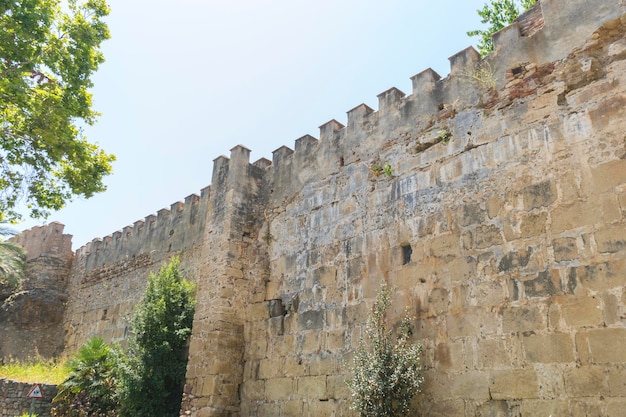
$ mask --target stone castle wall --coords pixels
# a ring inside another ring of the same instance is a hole
[[[495,69],[497,96],[468,79],[467,67],[479,58],[471,48],[451,58],[451,75],[443,80],[430,70],[413,77],[414,92],[409,97],[395,88],[380,95],[378,113],[363,105],[349,111],[347,127],[333,121],[321,127],[320,142],[308,137],[296,142],[295,152],[283,147],[276,152],[270,172],[267,230],[271,232],[266,300],[248,306],[241,415],[348,415],[347,366],[382,278],[395,288],[394,315],[396,323],[407,306],[417,318],[414,338],[425,346],[426,382],[419,403],[423,416],[521,415],[622,415],[624,408],[624,329],[626,246],[626,160],[623,21],[612,21],[595,33],[583,33],[587,42],[564,35],[563,31],[584,31],[593,24],[569,25],[562,21],[618,4],[609,2],[580,3],[571,9],[560,2],[541,3],[545,26],[529,38],[521,37],[516,24],[495,36],[496,52],[486,60]],[[556,36],[568,40],[559,53]],[[391,176],[378,171],[388,163]],[[574,41],[583,47],[572,51]]]
[[[272,159],[249,163],[249,150],[240,145],[215,160],[211,186],[202,193],[101,240],[97,239],[76,252],[67,283],[68,301],[64,318],[66,352],[72,352],[92,334],[123,342],[128,317],[141,296],[149,270],[154,272],[173,254],[182,252],[184,270],[199,286],[182,411],[195,416],[352,416],[346,384],[352,355],[382,280],[396,288],[389,323],[396,324],[407,307],[414,316],[414,341],[424,344],[425,386],[417,401],[424,416],[522,415],[620,415],[626,404],[625,314],[626,310],[626,74],[626,6],[619,0],[543,0],[514,24],[494,35],[495,51],[483,61],[471,47],[451,57],[451,74],[443,79],[430,69],[411,77],[413,90],[408,96],[395,87],[379,94],[378,112],[363,104],[348,111],[346,126],[334,120],[321,126],[319,140],[308,135],[275,151]],[[488,76],[476,77],[475,68],[483,68]]]
[[[124,343],[132,314],[144,291],[149,273],[156,273],[162,264],[174,255],[181,254],[181,267],[190,278],[197,276],[198,257],[203,236],[210,191],[207,187],[200,196],[190,195],[182,202],[173,203],[169,209],[160,209],[156,215],[152,215],[102,239],[96,239],[76,251],[74,265],[68,281],[68,287],[73,295],[68,301],[65,313],[65,335],[66,351],[73,352],[89,338],[96,335],[108,340]]]
[[[26,359],[37,357],[52,358],[60,355],[64,350],[64,335],[63,326],[65,305],[69,299],[66,292],[67,280],[72,266],[71,235],[63,234],[64,226],[56,222],[44,227],[35,227],[11,239],[24,247],[27,253],[24,275],[20,291],[5,300],[0,300],[0,358]]]

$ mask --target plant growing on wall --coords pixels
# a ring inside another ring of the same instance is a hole
[[[518,16],[523,12],[531,8],[536,2],[536,0],[490,0],[490,2],[484,5],[482,9],[477,10],[478,15],[482,18],[480,22],[489,26],[483,30],[475,30],[467,32],[468,37],[479,37],[478,48],[479,52],[484,56],[488,55],[495,48],[490,35],[513,23]]]
[[[391,303],[390,296],[390,291],[385,285],[381,285],[372,313],[365,327],[365,337],[361,340],[360,345],[355,354],[352,370],[354,376],[347,382],[352,392],[352,408],[358,412],[362,417],[393,417],[405,415],[411,411],[411,401],[419,391],[424,379],[421,373],[420,358],[423,346],[409,342],[411,331],[410,319],[408,314],[403,318],[396,333],[385,325],[385,314]]]
[[[57,394],[53,400],[54,405],[51,411],[53,416],[64,417],[82,417],[86,416],[105,417],[117,417],[117,409],[119,405],[116,394],[116,377],[117,363],[115,351],[100,338],[93,338],[82,345],[74,357],[68,362],[69,376],[59,385]]]
[[[194,286],[182,277],[179,270],[180,258],[174,257],[170,262],[161,268],[157,275],[151,274],[145,295],[132,320],[132,333],[129,339],[129,348],[126,356],[120,365],[120,415],[129,417],[178,416],[180,408],[187,361],[186,344],[191,332],[195,307]]]

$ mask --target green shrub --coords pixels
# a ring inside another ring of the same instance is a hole
[[[69,374],[66,380],[59,385],[57,394],[53,400],[54,406],[51,411],[52,415],[60,417],[112,417],[117,416],[118,401],[116,394],[116,367],[117,363],[115,351],[100,338],[93,338],[82,345],[74,357],[68,362]]]
[[[157,275],[151,274],[146,292],[141,304],[138,306],[132,322],[132,334],[129,340],[129,349],[120,367],[120,415],[130,417],[158,417],[178,416],[180,408],[186,368],[186,344],[191,332],[195,307],[194,286],[181,277],[179,270],[179,257],[174,257],[170,263],[162,267]]]
[[[352,392],[352,408],[364,417],[393,417],[407,415],[411,410],[411,400],[420,390],[423,379],[421,373],[420,358],[422,350],[422,346],[418,344],[413,344],[409,342],[411,332],[410,319],[406,314],[401,323],[396,334],[385,326],[385,313],[391,303],[390,298],[390,291],[385,285],[381,285],[371,316],[368,320],[365,330],[365,338],[361,339],[360,345],[355,354],[353,366],[353,378],[347,382]]]

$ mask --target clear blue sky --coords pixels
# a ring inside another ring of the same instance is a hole
[[[347,111],[361,103],[377,108],[377,95],[393,86],[411,94],[410,76],[430,67],[445,77],[449,71],[448,57],[474,43],[465,33],[481,26],[476,10],[484,4],[484,0],[446,0],[431,2],[411,0],[218,0],[109,0],[112,11],[107,20],[113,37],[102,45],[106,60],[94,78],[94,108],[102,114],[97,124],[85,131],[89,139],[117,156],[113,175],[106,179],[108,190],[88,200],[78,199],[46,220],[66,224],[65,232],[73,235],[74,250],[96,237],[104,237],[211,184],[212,160],[221,155],[229,156],[231,147],[241,144],[252,150],[251,162],[263,157],[271,160],[272,151],[283,145],[293,148],[295,139],[307,134],[319,137],[318,126],[334,118],[345,124]],[[16,226],[19,230],[43,223],[39,221],[28,221]]]

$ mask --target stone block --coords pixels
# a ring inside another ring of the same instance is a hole
[[[606,403],[606,413],[603,417],[622,417],[624,414],[624,410],[626,410],[626,398],[609,398]]]
[[[574,280],[579,283],[582,287],[594,291],[607,291],[616,288],[622,288],[624,285],[623,271],[626,270],[626,259],[617,259],[602,263],[587,265],[568,269],[568,275],[570,280]]]
[[[461,253],[460,238],[458,234],[454,233],[445,234],[439,235],[425,242],[425,246],[424,248],[426,255],[432,256],[438,258],[456,257]]]
[[[493,339],[478,339],[476,353],[477,367],[480,369],[501,369],[510,367],[512,363],[512,352],[507,339]]]
[[[351,391],[347,384],[348,377],[344,375],[328,375],[326,385],[327,383],[327,392],[329,398],[338,399],[345,399],[350,398]]]
[[[264,337],[258,337],[253,339],[247,344],[246,349],[246,353],[249,359],[261,359],[266,356],[267,348],[267,339]]]
[[[520,269],[525,268],[528,264],[533,253],[533,249],[530,246],[525,249],[522,249],[518,251],[513,251],[506,254],[502,257],[498,264],[498,270],[501,272],[506,272],[510,270],[520,268]]]
[[[611,294],[604,294],[603,298],[603,302],[604,306],[602,310],[603,312],[603,319],[605,324],[608,325],[619,323],[621,319],[620,314],[620,308],[618,303],[618,299],[615,295]]]
[[[502,233],[499,227],[495,225],[491,225],[483,224],[473,230],[471,234],[472,236],[472,247],[476,249],[485,249],[492,246],[502,244],[503,240]]]
[[[524,216],[521,219],[520,230],[521,234],[520,237],[524,239],[539,236],[544,235],[546,231],[547,213],[548,212],[543,211],[539,212],[534,212]]]
[[[593,225],[603,222],[601,203],[597,200],[591,201],[576,201],[567,205],[562,204],[551,210],[551,229],[552,233],[557,234],[566,231],[584,226]]]
[[[458,217],[458,222],[460,226],[464,227],[476,224],[482,224],[485,220],[486,213],[485,210],[481,209],[480,205],[475,203],[463,205],[459,210]]]
[[[318,283],[319,285],[326,286],[337,286],[337,267],[328,267],[324,266],[313,271],[314,282]]]
[[[424,279],[424,272],[422,269],[421,265],[415,264],[407,264],[397,271],[393,280],[393,286],[399,290],[411,290],[417,285]]]
[[[536,275],[534,279],[526,280],[522,282],[525,294],[528,298],[545,297],[552,296],[560,292],[560,278],[558,270],[541,271]]]
[[[273,318],[285,315],[286,312],[281,299],[271,299],[273,300],[269,300],[269,315],[272,319]]]
[[[298,319],[298,325],[301,330],[319,330],[323,328],[325,320],[325,315],[323,310],[309,310],[303,312],[299,314]]]
[[[464,363],[463,341],[450,341],[446,343],[438,343],[434,349],[434,360],[438,369],[445,371],[449,371],[453,370],[460,371],[465,368]]]
[[[553,247],[555,260],[558,262],[572,260],[578,258],[577,239],[572,237],[565,237],[563,238],[557,238],[552,241],[552,245]]]
[[[335,356],[326,354],[323,354],[312,357],[308,360],[309,370],[309,375],[313,376],[320,375],[331,375],[335,374],[339,371],[339,367],[337,365],[337,361]]]
[[[281,404],[281,414],[266,414],[269,416],[280,416],[278,415],[287,416],[303,416],[303,408],[304,404],[302,400],[292,400],[290,401],[286,401]]]
[[[493,218],[497,216],[505,203],[502,200],[499,196],[492,196],[487,199],[487,213],[489,217],[489,218]]]
[[[623,365],[622,366],[610,367],[608,369],[608,379],[609,395],[612,397],[623,397],[626,401],[626,370]]]
[[[258,320],[265,320],[269,318],[269,309],[268,302],[264,302],[258,303],[248,304],[246,308],[246,315],[249,319],[253,321]]]
[[[626,362],[626,328],[600,328],[587,331],[591,360],[595,363],[621,363]]]
[[[280,298],[281,291],[282,287],[282,284],[278,281],[274,280],[270,281],[265,282],[265,290],[264,299],[267,300],[276,299]]]
[[[254,401],[263,400],[265,396],[265,380],[248,380],[243,382],[241,391],[244,401]]]
[[[538,398],[539,394],[539,389],[537,376],[534,370],[528,369],[516,369],[512,370],[494,371],[490,377],[490,389],[491,397],[496,400],[526,399],[529,398]]]
[[[610,190],[619,185],[626,183],[626,159],[617,159],[597,166],[591,169],[591,173],[595,189],[601,192]]]
[[[294,379],[290,378],[274,378],[266,381],[265,388],[265,398],[269,401],[284,401],[289,399],[294,393],[295,383]]]
[[[597,366],[583,366],[579,367],[569,368],[564,371],[564,379],[566,394],[572,397],[587,397],[603,395],[608,395],[609,391],[608,387],[607,378],[604,368]]]
[[[453,338],[459,337],[476,336],[480,334],[480,326],[482,317],[480,311],[476,309],[472,309],[471,311],[467,311],[460,314],[449,314],[446,318],[446,326],[448,337]]]
[[[504,333],[514,333],[530,331],[535,331],[544,329],[546,325],[544,316],[536,306],[511,306],[506,308],[503,310],[502,327]]]
[[[575,361],[574,350],[574,341],[572,336],[568,334],[549,334],[545,335],[531,335],[523,338],[522,341],[527,360],[534,363],[567,363]]]
[[[297,378],[297,393],[300,398],[305,398],[311,400],[321,400],[328,399],[328,395],[326,385],[326,375],[322,376],[306,376]]]
[[[526,416],[551,416],[555,417],[560,416],[571,416],[569,409],[569,402],[565,400],[552,399],[548,400],[542,399],[531,399],[523,401],[521,409],[521,415]]]
[[[561,306],[562,315],[567,325],[575,327],[586,326],[595,326],[603,324],[602,308],[599,297],[586,296],[588,297],[582,297],[568,298],[568,301]]]
[[[544,181],[527,187],[522,190],[522,196],[524,204],[524,208],[527,210],[550,206],[557,198],[557,191],[555,183],[551,181]]]
[[[464,400],[481,401],[485,401],[490,398],[489,389],[489,377],[488,373],[480,371],[470,371],[457,374],[455,374],[451,382],[450,389],[450,393],[453,397],[460,398]]]
[[[507,291],[502,282],[492,281],[481,281],[472,286],[470,291],[472,300],[472,305],[491,307],[500,305],[505,302],[508,296]]]
[[[289,356],[284,359],[284,363],[283,372],[284,376],[293,377],[305,376],[309,374],[309,364],[301,358],[296,356]]]
[[[618,196],[612,193],[606,193],[599,196],[602,212],[602,219],[605,224],[609,224],[614,223],[621,220],[622,216],[621,209],[619,203]]]
[[[201,396],[208,396],[213,395],[217,393],[219,384],[218,377],[214,375],[208,375],[210,376],[205,376],[201,378],[202,389],[200,393]]]
[[[612,225],[596,232],[594,235],[597,245],[598,252],[603,253],[614,253],[622,251],[626,251],[626,225],[622,224],[623,225]]]
[[[277,363],[275,359],[263,359],[259,361],[258,372],[258,379],[269,379],[278,377],[281,373],[279,364]]]
[[[304,403],[304,408],[303,415],[311,417],[326,417],[335,415],[335,410],[336,402],[333,400],[326,400],[324,401],[312,401]]]
[[[259,403],[257,411],[259,416],[279,416],[280,404],[263,403]],[[215,415],[211,414],[210,417],[228,417],[227,412],[220,410]]]
[[[339,352],[344,350],[346,346],[345,341],[345,330],[333,330],[326,333],[326,350],[333,352]]]
[[[450,301],[450,295],[448,290],[444,288],[433,288],[430,292],[428,296],[427,302],[425,307],[427,307],[429,312],[434,315],[439,315],[445,313],[448,309]]]
[[[564,173],[559,179],[558,185],[560,190],[562,201],[566,202],[568,203],[583,197],[583,192],[580,187],[580,179],[573,173]]]
[[[489,401],[481,403],[476,403],[473,407],[469,406],[467,415],[478,416],[514,416],[519,415],[519,406],[520,402],[516,401],[498,400],[490,399]]]

